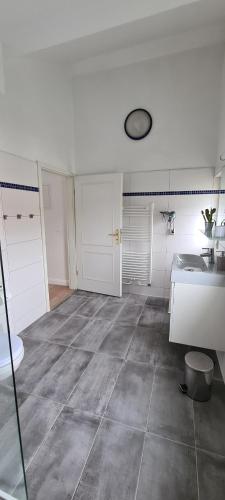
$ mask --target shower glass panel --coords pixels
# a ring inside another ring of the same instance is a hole
[[[20,430],[19,424],[17,399],[11,352],[10,335],[8,323],[7,307],[6,300],[1,247],[0,245],[0,335],[4,335],[7,340],[6,344],[8,352],[4,355],[4,361],[8,355],[10,371],[9,376],[5,377],[5,373],[1,368],[3,365],[1,356],[0,359],[0,449],[0,500],[27,500],[26,487]]]

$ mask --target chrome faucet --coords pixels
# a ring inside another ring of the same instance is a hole
[[[209,264],[214,264],[214,248],[203,248],[201,249],[206,251],[208,252],[201,253],[200,256],[203,257],[208,257],[209,259]]]

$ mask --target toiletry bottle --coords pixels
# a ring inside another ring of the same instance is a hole
[[[217,254],[221,254],[217,256],[217,271],[224,271],[225,273],[225,251],[217,251]]]

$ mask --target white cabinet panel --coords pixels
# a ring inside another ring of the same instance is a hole
[[[41,232],[40,217],[36,216],[32,219],[28,218],[24,218],[18,219],[14,217],[9,218],[4,221],[6,240],[7,245],[20,242],[27,241],[35,239],[41,239]]]
[[[0,186],[0,218],[3,217],[2,201],[2,189]]]
[[[29,191],[6,188],[2,188],[2,197],[3,213],[10,216],[15,216],[18,214],[26,215],[33,214],[38,215],[40,214],[39,197],[39,193],[34,191]]]
[[[44,281],[44,271],[42,261],[37,263],[33,264],[24,268],[16,270],[10,273],[9,286],[9,291],[12,297],[25,291]],[[29,303],[28,303],[26,307],[29,307]]]
[[[8,246],[8,251],[7,249],[8,257],[8,264],[9,272],[23,267],[28,266],[36,262],[43,260],[42,247],[42,242],[41,238],[36,240],[27,241],[20,243],[16,243]]]
[[[4,277],[6,283],[9,279],[9,275],[8,262],[7,250],[6,247],[3,251],[2,249],[2,259],[3,263]]]
[[[170,337],[170,341],[190,345],[218,350],[225,351],[225,332],[224,328],[225,320],[225,287],[209,286],[195,285],[175,283],[173,286],[173,290],[171,304]]]
[[[0,216],[0,235],[1,249],[4,250],[5,250],[6,246],[5,234],[4,229],[4,225],[3,220]]]

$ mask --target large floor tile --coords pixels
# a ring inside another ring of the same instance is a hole
[[[35,386],[34,393],[40,395],[58,402],[66,403],[69,397],[79,380],[82,374],[87,367],[93,355],[92,353],[85,351],[77,350],[70,348],[68,348],[57,361],[42,378],[39,383]]]
[[[169,303],[169,299],[161,297],[157,297],[149,296],[146,300],[146,305],[151,306],[157,308],[161,308],[167,311],[168,311]]]
[[[87,298],[85,299],[102,298],[106,298],[109,296],[102,294],[100,294],[95,292],[91,292],[84,290],[77,289],[74,294],[76,296],[81,296]]]
[[[145,439],[144,453],[138,490],[136,499],[139,500],[171,500],[198,500],[197,489],[197,478],[196,469],[195,450],[186,446],[154,436],[150,436]]]
[[[107,300],[107,301],[101,308],[96,315],[96,319],[97,318],[110,321],[116,321],[116,319],[118,315],[124,306],[126,302],[122,301],[115,300],[111,301],[112,300]]]
[[[18,431],[18,426],[16,413],[14,413],[9,419],[8,421],[0,431],[0,489],[5,492],[11,494],[16,486],[21,480],[23,476],[23,471],[22,467],[21,454]]]
[[[62,408],[62,406],[56,403],[43,398],[36,397],[32,395],[26,396],[28,395],[19,394],[19,399],[23,398],[25,401],[20,401],[19,412],[24,458],[26,467],[27,466],[34,453],[40,445],[49,429],[50,429]]]
[[[39,348],[42,343],[42,341],[38,340],[31,339],[27,337],[25,337],[23,338],[24,354],[24,358],[26,358],[31,354],[33,354],[35,350]]]
[[[210,401],[201,403],[195,402],[194,403],[195,423],[196,431],[196,440],[197,446],[206,450],[217,453],[225,456],[225,434],[224,430],[225,418],[225,386],[223,382],[214,381],[212,389],[212,395]]]
[[[100,500],[98,489],[97,487],[94,487],[87,484],[81,483],[80,483],[78,487],[72,500],[96,500],[96,499]]]
[[[30,326],[22,333],[22,337],[26,336],[30,339],[45,341],[45,340],[49,340],[52,335],[58,330],[67,319],[63,314],[53,311],[44,315],[42,318],[38,320]]]
[[[143,309],[141,316],[139,320],[139,325],[142,326],[147,327],[151,327],[159,331],[160,332],[165,332],[165,333],[169,332],[169,316],[164,307],[157,307],[145,306]]]
[[[42,343],[34,352],[30,353],[28,357],[25,356],[19,368],[15,373],[17,389],[20,391],[29,393],[33,392],[36,386],[49,371],[56,362],[65,351],[66,347],[54,344]]]
[[[225,458],[211,453],[198,450],[197,453],[198,473],[199,485],[199,500],[224,500],[225,494]]]
[[[70,500],[72,497],[95,436],[99,423],[98,419],[93,417],[88,417],[75,412],[71,409],[65,408],[60,415],[49,434],[47,440],[41,447],[28,469],[27,474],[28,492],[29,500]]]
[[[73,315],[63,325],[63,326],[58,329],[55,334],[51,337],[50,341],[59,344],[63,345],[67,345],[69,346],[83,329],[88,323],[89,319],[89,318],[77,316],[78,315]]]
[[[151,362],[153,365],[156,364],[157,358],[157,353],[156,349],[158,336],[158,332],[145,327],[136,326],[135,333],[128,352],[127,356],[129,360],[140,362],[147,363]]]
[[[81,332],[79,335],[77,335],[73,343],[72,342],[72,347],[77,347],[89,350],[94,352],[97,351],[108,331],[111,324],[107,321],[98,319],[94,319],[89,321],[89,322]]]
[[[99,351],[106,353],[110,355],[119,357],[123,358],[126,354],[128,348],[132,337],[133,336],[135,327],[131,326],[124,326],[117,323],[113,323],[110,328],[103,341],[99,348]]]
[[[188,347],[183,345],[169,342],[169,339],[167,335],[158,331],[158,329],[139,326],[137,326],[135,334],[128,353],[128,359],[141,362],[147,362],[154,366],[163,366],[184,369],[184,357]]]
[[[87,300],[85,297],[76,295],[74,294],[55,309],[55,311],[61,314],[68,315],[74,314],[81,305],[85,304]]]
[[[74,500],[110,500],[134,500],[135,492],[140,464],[143,445],[143,433],[135,430],[128,429],[118,424],[105,420],[98,434],[81,479],[81,484],[74,497]],[[83,490],[83,498],[81,495]]]
[[[16,413],[16,407],[14,391],[13,387],[1,384],[0,385],[0,431],[4,425],[9,421],[10,417]]]
[[[155,375],[152,393],[148,426],[148,430],[159,435],[194,446],[194,429],[193,406],[193,401],[179,391],[178,386],[182,379],[183,373],[178,370],[162,368],[158,368]]]
[[[150,396],[152,387],[153,375],[153,368],[145,364],[136,363],[128,361],[123,367],[121,371],[107,409],[106,414],[108,417],[129,425],[142,429],[146,428]]]
[[[127,294],[127,298],[128,304],[139,305],[145,306],[144,305],[146,302],[147,297],[145,295],[133,294],[129,293],[131,294]]]
[[[78,314],[82,316],[85,316],[90,317],[94,316],[105,302],[107,299],[106,297],[102,296],[98,297],[96,297],[92,299],[88,300],[82,305],[78,308],[77,313]]]
[[[143,307],[142,305],[130,304],[127,303],[122,309],[118,316],[116,320],[118,322],[125,325],[136,325],[140,317]]]
[[[122,360],[103,355],[104,354],[96,354],[90,363],[87,369],[78,384],[68,403],[68,405],[80,410],[90,412],[101,416],[105,410],[113,389],[120,369],[122,364]]]
[[[108,305],[110,303],[115,303],[123,305],[124,304],[127,302],[127,297],[125,296],[117,297],[119,296],[109,296],[107,297],[107,301]]]

